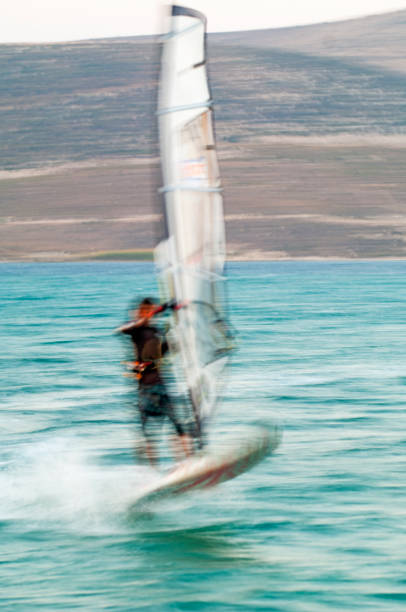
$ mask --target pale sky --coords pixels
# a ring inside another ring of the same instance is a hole
[[[162,26],[162,6],[169,3],[160,0],[3,0],[2,5],[0,25],[0,43],[9,42],[49,42],[160,33]],[[406,0],[185,0],[179,4],[197,9],[207,15],[209,31],[223,31],[281,27],[337,20],[387,12],[406,8]]]

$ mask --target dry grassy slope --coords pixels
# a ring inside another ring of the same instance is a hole
[[[213,35],[209,37],[210,73],[216,106],[218,145],[226,197],[228,248],[233,257],[406,257],[405,103],[403,74],[379,65],[375,58],[399,58],[404,48],[405,12],[347,22],[283,30]],[[4,259],[55,259],[108,251],[152,248],[155,241],[155,201],[156,171],[142,160],[156,153],[154,106],[158,60],[158,47],[148,37],[49,45],[0,46],[0,109],[5,119],[0,128],[5,172],[0,174],[0,256]],[[55,172],[41,172],[44,165],[59,169]],[[38,168],[38,173],[15,171],[24,168]]]
[[[370,142],[357,147],[351,144],[303,140],[294,144],[282,143],[245,145],[222,152],[221,165],[224,182],[228,253],[233,258],[334,257],[339,258],[406,257],[406,181],[404,170],[406,163],[406,149],[387,143]],[[9,203],[8,214],[0,225],[0,256],[4,259],[60,259],[108,251],[112,252],[152,248],[156,239],[157,217],[154,207],[154,168],[144,165],[136,166],[130,161],[118,164],[89,167],[73,166],[57,173],[1,181],[2,197]]]
[[[302,135],[375,132],[385,134],[405,133],[405,116],[404,75],[372,65],[377,56],[405,56],[406,37],[405,12],[391,15],[295,29],[293,37],[291,29],[214,35],[209,36],[210,73],[216,106],[217,132],[220,143],[250,140],[261,135]],[[156,153],[156,140],[154,110],[159,58],[159,47],[152,38],[142,37],[44,45],[0,45],[0,109],[3,119],[0,129],[2,147],[1,168],[12,169],[93,159],[150,155]]]
[[[89,159],[151,154],[155,130],[154,113],[158,56],[158,49],[151,39],[129,39],[106,40],[44,45],[0,45],[0,110],[3,120],[0,131],[3,153],[0,167],[7,169],[34,167]]]
[[[276,48],[298,52],[303,52],[318,56],[344,58],[404,73],[406,69],[405,53],[406,49],[406,10],[402,10],[379,15],[373,15],[367,17],[336,22],[277,29],[259,30],[255,32],[240,32],[212,35],[215,41],[217,36],[222,44],[234,44],[238,46],[252,46],[266,48]]]

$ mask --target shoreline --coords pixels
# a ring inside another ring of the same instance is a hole
[[[240,255],[226,257],[225,264],[230,263],[275,263],[288,262],[341,263],[396,262],[406,261],[406,257],[398,256],[389,256],[361,258],[337,256],[315,257],[317,256],[299,256],[269,257],[263,256],[253,257]],[[153,255],[145,252],[145,256],[135,257],[116,257],[86,256],[43,258],[38,257],[16,258],[0,258],[0,265],[15,264],[53,264],[76,263],[127,263],[131,264],[138,263],[154,263]]]

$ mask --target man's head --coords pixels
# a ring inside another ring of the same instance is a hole
[[[135,320],[142,319],[147,318],[147,319],[151,317],[156,307],[156,302],[153,298],[147,297],[140,302],[138,304],[133,313]]]

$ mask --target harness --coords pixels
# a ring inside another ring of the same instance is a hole
[[[150,370],[157,369],[158,369],[158,366],[156,361],[149,361],[145,362],[136,361],[132,362],[132,369],[131,371],[135,373],[135,376],[137,380],[141,380],[142,377],[145,371],[149,368]]]

